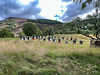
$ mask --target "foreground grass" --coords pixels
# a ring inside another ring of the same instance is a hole
[[[17,38],[11,39],[10,38],[0,39],[0,75],[99,75],[100,73],[100,48],[98,47],[90,47],[89,44],[89,38],[86,37],[81,35],[73,34],[69,34],[71,35],[55,35],[60,37],[64,36],[70,38],[72,35],[72,37],[77,39],[77,41],[82,40],[84,41],[84,43],[83,45],[79,45],[78,41],[77,44],[72,44],[72,40],[71,42],[70,39],[68,44],[64,43],[65,41],[65,40],[60,44],[56,42],[56,43],[46,41],[46,42],[35,40],[36,41],[31,40],[27,41],[21,40]]]

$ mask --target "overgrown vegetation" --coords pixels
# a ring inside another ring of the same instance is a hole
[[[25,40],[19,40],[19,38],[9,39],[11,38],[1,38],[0,41],[0,74],[3,75],[99,75],[100,73],[100,48],[96,47],[90,47],[89,44],[89,38],[86,37],[78,34],[77,35],[73,34],[69,34],[71,35],[56,35],[56,36],[69,38],[72,36],[77,39],[77,43],[76,44],[72,44],[72,41],[68,40],[70,42],[67,44],[66,45],[65,40],[60,44],[56,42],[56,43],[46,41],[45,43],[42,39],[42,41],[35,40],[29,40],[23,41]],[[78,41],[83,39],[84,43],[83,45],[79,45]]]
[[[0,38],[5,38],[9,37],[10,38],[14,38],[14,34],[8,29],[6,28],[2,28],[4,29],[0,30]]]
[[[19,32],[19,37],[24,36],[26,36],[23,32]]]

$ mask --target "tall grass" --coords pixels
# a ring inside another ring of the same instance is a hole
[[[0,75],[81,75],[99,75],[100,73],[100,48],[98,47],[90,47],[89,42],[89,38],[86,37],[78,34],[72,34],[68,35],[55,35],[60,37],[65,36],[63,37],[70,38],[72,35],[72,37],[77,39],[78,42],[76,44],[72,44],[72,40],[71,42],[69,38],[69,42],[70,43],[66,44],[64,39],[62,43],[53,43],[52,41],[50,42],[46,41],[45,43],[42,39],[41,41],[37,40],[29,40],[23,41],[25,40],[21,40],[18,38],[13,38],[15,39],[9,38],[4,38],[0,39]],[[79,44],[79,40],[83,40],[84,41],[83,45],[81,45]]]

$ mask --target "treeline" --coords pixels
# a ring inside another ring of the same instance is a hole
[[[37,26],[37,25],[30,23],[26,23],[24,24],[23,25],[23,29],[22,27],[23,33],[27,36],[40,35],[42,36],[47,35],[54,35],[54,29],[51,25],[49,28],[44,28],[42,32],[38,27]],[[20,37],[22,35],[23,36],[22,32],[21,34],[20,32]]]
[[[25,24],[24,24],[22,29],[24,34],[27,36],[38,35],[46,36],[47,35],[61,34],[73,34],[77,33],[73,28],[72,30],[72,26],[71,28],[69,24],[67,25],[63,25],[57,28],[56,26],[56,28],[52,26],[48,27],[44,27],[43,30],[40,30],[37,26],[37,25],[31,23],[27,23]],[[69,25],[69,28],[66,27]]]
[[[63,24],[63,23],[58,21],[45,19],[39,19],[35,20],[29,19],[26,21],[32,22],[44,24]]]
[[[55,29],[55,34],[78,34],[77,30],[76,32],[74,28],[75,25],[70,22],[71,23],[66,23],[59,27]]]

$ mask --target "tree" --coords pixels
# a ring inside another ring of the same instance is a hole
[[[48,35],[49,31],[49,28],[45,27],[44,29],[43,27],[43,34],[44,36]]]
[[[24,25],[23,23],[23,28],[22,29],[25,35],[30,36],[32,36],[34,33],[36,36],[37,30],[37,26],[31,23],[25,23]]]
[[[91,29],[94,33],[93,33],[96,38],[99,39],[100,39],[100,35],[99,37],[100,31],[100,11],[99,13],[100,9],[100,0],[87,0],[83,2],[82,2],[83,0],[72,0],[77,3],[79,1],[81,2],[79,3],[82,3],[82,8],[83,10],[85,6],[86,8],[87,4],[89,4],[94,3],[96,10],[96,12],[92,15],[88,15],[87,17],[88,21],[91,21],[89,23],[91,24],[91,28],[93,28],[93,30]],[[94,38],[90,36],[85,33],[84,34],[84,35],[89,37],[93,39],[94,39]],[[81,31],[83,32],[82,29]],[[87,28],[89,28],[88,26]],[[79,28],[79,27],[78,26],[78,28]]]
[[[54,35],[54,29],[51,25],[48,29],[46,26],[43,30],[43,35]]]
[[[82,8],[83,10],[85,6],[86,8],[87,4],[95,3],[94,4],[98,11],[99,9],[100,11],[100,0],[84,0],[86,1],[82,0],[72,0],[77,3],[78,2],[82,3]]]
[[[95,39],[100,39],[100,35],[99,37],[100,31],[100,15],[97,14],[99,13],[95,13],[92,15],[88,15],[86,19],[84,20],[79,20],[75,19],[73,22],[75,23],[76,29],[77,32],[93,39],[97,38]],[[93,35],[94,37],[95,35],[95,38],[89,35],[92,31]]]
[[[88,18],[91,23],[92,23],[92,27],[94,30],[94,36],[98,39],[100,39],[100,35],[99,37],[100,31],[100,15],[97,14],[99,13],[95,13],[89,18]]]
[[[51,26],[49,27],[49,31],[48,35],[54,35],[54,28]]]
[[[0,38],[4,38],[9,37],[14,38],[14,34],[8,29],[6,28],[2,28],[4,29],[0,30]]]
[[[42,31],[38,28],[37,27],[37,31],[36,35],[39,35],[37,36],[42,35],[43,35]]]
[[[80,33],[80,29],[79,29],[82,24],[81,25],[82,21],[81,23],[81,19],[82,18],[79,17],[75,18],[72,22],[75,26],[77,32]]]

